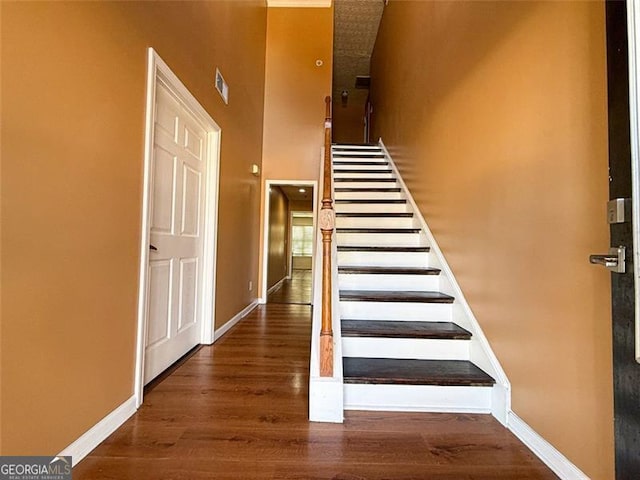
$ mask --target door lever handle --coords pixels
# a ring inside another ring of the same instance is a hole
[[[589,263],[594,264],[601,265],[610,270],[617,273],[625,273],[625,266],[626,250],[624,246],[610,248],[608,254],[593,254],[589,256]]]
[[[155,251],[159,250],[156,248],[158,247],[156,247],[152,244],[149,245],[150,250]]]

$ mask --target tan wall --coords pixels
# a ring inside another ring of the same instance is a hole
[[[147,46],[153,46],[222,128],[221,173],[216,316],[221,325],[248,304],[253,296],[247,289],[248,280],[256,280],[259,231],[260,182],[250,174],[250,163],[261,163],[266,13],[263,0],[202,2],[2,2],[2,298],[2,419],[2,454],[56,454],[132,395],[141,210],[146,64]],[[225,107],[212,85],[215,66],[219,66],[230,86],[230,104]]]
[[[266,70],[265,88],[262,178],[263,186],[267,180],[314,180],[318,179],[324,135],[325,97],[331,94],[333,31],[333,8],[269,8],[268,13]],[[261,218],[264,218],[264,194],[261,209]],[[316,67],[316,60],[323,60],[323,66]],[[260,242],[264,246],[264,233]],[[261,270],[260,275],[262,283],[263,274]]]
[[[331,94],[332,70],[333,8],[270,8],[268,13],[264,118],[263,179],[311,180],[317,178],[324,135],[325,97]],[[323,61],[322,67],[315,66],[318,59]]]
[[[350,99],[348,105],[343,107],[339,99],[333,102],[333,124],[332,139],[334,143],[364,143],[364,118],[365,108],[364,104],[360,104]]]
[[[607,192],[607,125],[604,6],[597,2],[447,2],[391,1],[385,11],[374,54],[372,77],[375,132],[389,147],[513,386],[513,410],[593,479],[613,479],[611,323],[609,273],[588,265],[587,256],[608,246],[608,230],[604,215]]]
[[[267,287],[270,288],[285,277],[288,271],[288,249],[289,227],[289,203],[287,198],[279,187],[271,187],[269,207],[268,248],[268,259],[267,263],[268,273],[268,277]]]

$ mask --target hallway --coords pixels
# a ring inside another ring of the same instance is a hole
[[[80,463],[73,471],[74,480],[130,480],[266,479],[270,478],[295,479],[487,479],[551,479],[556,478],[533,454],[491,416],[477,415],[347,412],[344,425],[308,423],[307,413],[310,307],[303,305],[269,304],[259,307],[214,345],[202,348],[145,396],[144,404],[135,415]]]
[[[268,303],[298,304],[311,305],[311,297],[312,277],[311,270],[293,270],[291,278],[284,281],[278,288],[268,295]]]

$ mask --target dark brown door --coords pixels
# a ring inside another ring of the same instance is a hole
[[[616,480],[627,480],[640,478],[640,367],[635,358],[635,323],[634,312],[635,306],[632,227],[631,220],[620,223],[611,224],[611,246],[624,246],[626,250],[626,273],[611,273],[612,287],[613,355]],[[630,133],[628,51],[626,4],[622,1],[609,1],[606,5],[609,132],[610,198],[630,199],[632,195]]]

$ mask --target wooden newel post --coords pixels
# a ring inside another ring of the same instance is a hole
[[[320,377],[333,377],[333,347],[332,314],[332,236],[335,225],[335,216],[331,191],[331,178],[332,174],[331,165],[331,97],[326,97],[325,135],[324,172],[322,207],[319,213],[319,226],[322,236],[323,254],[322,269],[322,311],[320,341]]]

